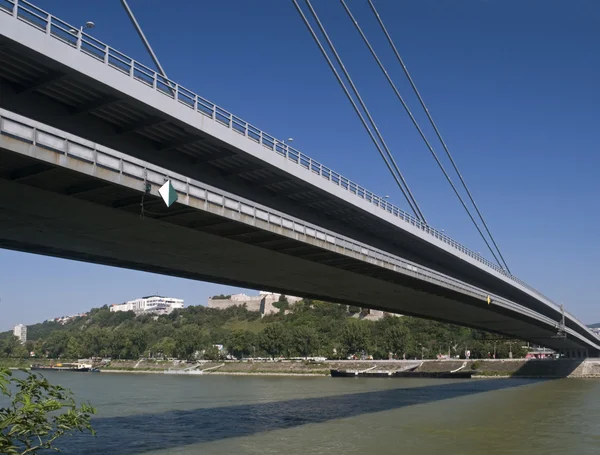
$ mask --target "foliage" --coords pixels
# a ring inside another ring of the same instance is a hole
[[[177,345],[176,341],[172,338],[167,336],[162,338],[154,344],[150,351],[150,355],[157,357],[170,358],[174,357],[176,353]]]
[[[227,295],[219,294],[221,295],[216,295],[211,297],[212,300],[226,300],[231,298],[231,295]]]
[[[219,359],[220,357],[220,353],[218,347],[214,346],[211,346],[204,351],[203,356],[204,359],[209,360],[215,361]]]
[[[397,318],[394,318],[398,323],[389,324],[383,331],[383,340],[384,346],[388,352],[397,355],[405,354],[409,346],[410,339],[409,338],[409,332],[405,325],[401,323]]]
[[[351,355],[359,353],[366,353],[371,345],[371,332],[367,325],[356,319],[347,319],[342,330],[341,337],[341,341],[346,355]]]
[[[259,345],[270,357],[276,357],[284,354],[289,343],[288,335],[283,324],[277,322],[266,327],[259,336]]]
[[[348,306],[348,312],[352,314],[356,314],[361,312],[361,307],[357,306]]]
[[[251,355],[255,352],[257,343],[258,341],[255,333],[245,330],[237,330],[231,332],[226,341],[225,346],[228,352],[238,358],[246,357]]]
[[[279,312],[262,318],[259,312],[248,311],[245,305],[233,306],[223,310],[197,306],[191,306],[162,316],[144,315],[137,316],[132,312],[110,312],[108,307],[92,309],[85,318],[76,318],[63,325],[50,322],[28,326],[28,334],[39,334],[38,338],[32,338],[24,348],[10,332],[0,333],[0,358],[27,359],[29,350],[41,357],[71,359],[97,357],[110,357],[116,359],[137,359],[141,357],[195,359],[204,351],[204,357],[217,357],[221,354],[230,354],[236,357],[322,356],[337,358],[366,354],[378,359],[387,359],[391,353],[398,358],[434,358],[440,354],[463,357],[467,349],[471,351],[471,358],[488,358],[496,351],[496,358],[507,358],[511,349],[514,357],[524,357],[523,343],[502,341],[484,332],[418,318],[386,316],[377,322],[365,320],[366,313],[356,307],[306,299],[289,306],[282,294]],[[216,344],[223,344],[227,352],[216,354],[212,348]]]
[[[14,377],[9,370],[0,369],[0,393],[12,402],[6,407],[0,408],[0,453],[11,455],[35,454],[44,449],[58,450],[54,444],[57,439],[78,432],[88,432],[95,434],[91,424],[91,415],[95,414],[95,410],[91,405],[84,403],[77,407],[72,393],[63,387],[51,384],[41,375],[26,373],[24,379]]]
[[[0,357],[19,358],[29,358],[29,352],[26,347],[21,344],[18,338],[12,335],[12,332],[10,336],[0,341]]]
[[[313,356],[318,350],[320,343],[320,339],[319,334],[314,327],[306,325],[294,327],[291,333],[291,347],[303,357]]]
[[[194,325],[185,325],[175,333],[175,349],[176,355],[180,358],[191,358],[194,353],[203,345],[202,341],[202,333],[198,327]]]
[[[284,312],[290,308],[290,305],[287,299],[281,300],[281,297],[278,301],[273,303],[273,305],[274,307],[279,309],[281,311],[279,312]]]

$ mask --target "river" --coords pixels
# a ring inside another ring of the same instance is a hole
[[[216,454],[328,454],[493,455],[519,454],[538,455],[560,454],[597,455],[600,449],[600,381],[579,379],[543,380],[509,379],[472,380],[375,379],[312,377],[223,376],[212,375],[190,377],[155,374],[80,374],[64,372],[45,372],[49,380],[72,389],[78,398],[90,401],[99,410],[93,421],[98,437],[78,436],[61,444],[65,454],[110,454],[201,455]]]

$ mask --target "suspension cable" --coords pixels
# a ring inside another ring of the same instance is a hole
[[[451,163],[461,182],[483,225],[502,261],[507,271],[511,273],[509,268],[485,220],[451,154],[443,138],[411,76],[392,39],[379,14],[372,0],[368,0],[368,2],[398,61],[402,67],[405,74],[410,84],[429,120]],[[378,62],[382,70],[393,87],[416,127],[427,144],[436,159],[441,166],[440,162],[427,141],[424,137],[422,132],[392,82],[376,55],[367,41],[350,11],[343,0],[341,0],[342,3],[369,47],[373,55]],[[481,231],[462,200],[459,196],[463,205],[469,214],[470,218],[475,224],[480,234],[483,236]],[[443,168],[442,170],[454,188]],[[490,246],[486,240],[486,243],[491,250]],[[492,250],[492,254],[495,256]]]
[[[169,87],[173,88],[164,70],[145,35],[134,14],[127,2],[127,0],[121,0],[121,3],[137,33],[154,63],[157,68]]]
[[[301,8],[296,0],[292,0],[293,3],[314,40],[329,65],[337,80],[376,147],[407,201],[409,205],[419,220],[426,224],[426,221],[407,183],[385,143],[359,95],[357,96],[370,120],[394,166],[393,168],[366,121],[357,105],[322,44]],[[341,65],[356,94],[357,92],[342,64]],[[308,0],[306,1],[318,22],[316,14],[313,9]],[[394,173],[394,167],[398,174]]]
[[[329,37],[326,31],[310,1],[311,0],[305,0],[305,1],[315,20],[333,53],[338,64],[342,70],[363,110],[381,143],[396,172],[400,175],[412,200],[420,214],[422,219],[426,225],[426,221],[415,199],[396,162],[393,156],[369,111],[358,90],[337,51],[332,41]]]
[[[345,10],[358,31],[381,70],[400,101],[415,127],[431,153],[460,201],[491,253],[499,264],[502,265],[487,240],[485,236],[479,227],[466,204],[451,179],[430,143],[398,90],[365,34],[354,17],[344,0],[340,0]]]

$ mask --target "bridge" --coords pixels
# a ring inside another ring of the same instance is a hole
[[[596,355],[600,349],[600,339],[579,320],[515,276],[352,181],[238,117],[26,1],[0,0],[0,195],[0,247],[246,287],[259,288],[424,317],[477,328],[553,348],[569,356]],[[180,197],[177,203],[166,209],[156,190],[169,179]]]

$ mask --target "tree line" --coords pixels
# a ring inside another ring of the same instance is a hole
[[[136,315],[132,312],[110,312],[108,307],[92,309],[86,317],[79,317],[62,325],[52,320],[27,327],[29,340],[23,347],[10,331],[0,334],[0,357],[28,358],[31,351],[38,357],[71,359],[95,357],[110,357],[114,359],[165,358],[194,359],[201,358],[216,359],[226,354],[236,357],[304,357],[321,356],[329,358],[371,357],[375,359],[400,358],[435,358],[440,355],[463,356],[468,349],[472,358],[507,358],[510,351],[514,357],[524,356],[523,342],[499,340],[497,336],[480,331],[418,318],[387,316],[377,321],[365,320],[361,312],[352,307],[319,301],[304,300],[292,305],[282,305],[279,313],[261,318],[259,313],[248,311],[245,306],[236,306],[223,310],[194,306],[174,311],[168,315]]]

